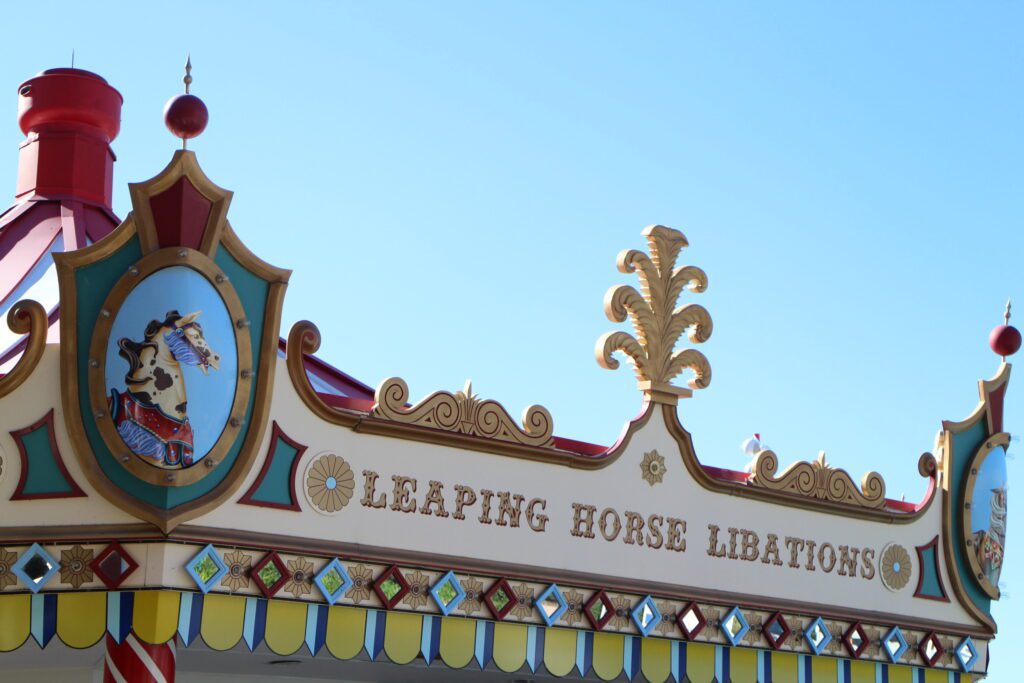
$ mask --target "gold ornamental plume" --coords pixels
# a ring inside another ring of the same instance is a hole
[[[710,337],[713,327],[710,315],[704,307],[697,304],[675,305],[684,287],[697,294],[707,289],[707,277],[703,270],[694,266],[674,267],[680,251],[689,244],[682,232],[660,225],[648,226],[642,233],[649,243],[650,256],[638,250],[624,250],[618,255],[617,266],[621,273],[638,273],[642,292],[629,285],[613,286],[605,296],[604,307],[607,317],[614,322],[625,322],[629,316],[635,329],[635,337],[624,331],[606,333],[598,341],[595,349],[597,361],[602,367],[614,370],[620,366],[612,354],[618,351],[626,355],[634,364],[639,386],[648,401],[676,405],[678,398],[693,395],[691,390],[674,386],[671,381],[688,368],[696,374],[688,383],[691,389],[707,388],[711,379],[711,368],[707,359],[701,352],[691,348],[674,350],[679,338],[685,331],[691,343],[703,343]]]

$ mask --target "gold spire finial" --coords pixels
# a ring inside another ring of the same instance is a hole
[[[1004,324],[1009,325],[1009,321],[1011,316],[1011,299],[1008,298],[1005,309],[1004,316]]]
[[[713,328],[710,313],[698,304],[688,304],[676,307],[676,303],[684,288],[696,293],[706,291],[707,277],[703,270],[694,266],[674,267],[679,253],[688,243],[682,232],[656,224],[647,228],[642,233],[648,240],[650,255],[637,250],[625,250],[618,255],[617,266],[621,273],[636,272],[640,280],[642,294],[632,286],[622,285],[611,288],[605,296],[605,313],[612,322],[622,322],[631,317],[636,335],[620,331],[605,334],[597,341],[596,352],[597,363],[608,369],[616,369],[620,363],[611,355],[620,350],[634,363],[639,388],[644,392],[646,400],[676,406],[679,397],[692,396],[692,390],[673,386],[671,381],[685,369],[695,371],[695,377],[688,383],[691,389],[706,388],[711,381],[711,369],[707,358],[695,349],[674,350],[684,331],[691,343],[702,343],[710,337]]]
[[[190,86],[193,81],[191,74],[192,67],[190,59],[190,53],[187,53],[187,57],[185,67],[185,75],[183,79],[184,84],[185,88],[184,90],[185,94],[190,94]]]

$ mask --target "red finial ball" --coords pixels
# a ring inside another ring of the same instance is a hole
[[[208,109],[201,99],[192,94],[181,94],[168,101],[165,107],[164,116],[167,128],[176,136],[182,139],[192,139],[201,134],[207,125],[209,117]]]
[[[989,343],[992,350],[998,355],[1004,357],[1011,356],[1019,350],[1022,344],[1022,336],[1020,331],[1016,328],[1008,324],[1004,324],[993,329],[989,338]]]

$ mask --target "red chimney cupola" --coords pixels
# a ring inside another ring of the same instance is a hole
[[[71,68],[57,68],[44,71],[23,83],[19,89],[18,123],[27,138],[20,147],[19,169],[16,197],[19,201],[37,199],[72,199],[110,209],[112,200],[112,182],[114,154],[109,145],[119,132],[123,97],[101,77],[88,71]]]

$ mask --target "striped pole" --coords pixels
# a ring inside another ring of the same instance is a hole
[[[103,683],[174,683],[175,675],[175,639],[160,645],[150,645],[139,640],[134,633],[130,632],[119,644],[111,635],[107,633],[104,675]]]

